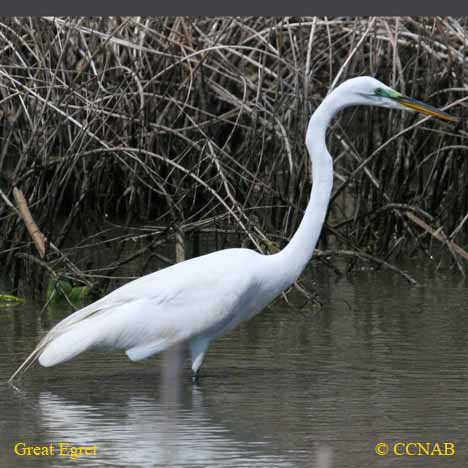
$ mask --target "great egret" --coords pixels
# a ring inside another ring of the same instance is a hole
[[[132,361],[139,361],[179,343],[186,343],[190,346],[192,361],[192,376],[196,378],[210,343],[257,314],[283,291],[296,281],[313,254],[326,214],[333,183],[333,170],[332,159],[326,147],[326,129],[333,116],[342,108],[355,105],[370,105],[399,109],[408,109],[455,123],[457,119],[442,111],[403,95],[371,77],[357,77],[344,82],[326,97],[311,117],[306,134],[306,145],[311,159],[313,182],[310,200],[298,229],[286,247],[275,255],[263,255],[248,249],[238,248],[222,250],[176,264],[128,283],[95,302],[72,314],[54,326],[10,379],[11,382],[21,369],[37,360],[45,368],[66,361],[87,350],[124,350]]]

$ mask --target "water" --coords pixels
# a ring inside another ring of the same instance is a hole
[[[424,271],[414,272],[423,286],[411,287],[391,273],[364,271],[339,281],[319,269],[309,272],[309,278],[318,280],[323,309],[307,306],[301,314],[280,301],[250,322],[211,346],[203,367],[200,385],[191,385],[188,356],[184,354],[180,376],[172,374],[165,380],[163,363],[171,362],[169,358],[155,357],[142,363],[131,363],[121,354],[86,354],[69,363],[49,369],[36,367],[25,376],[18,391],[0,384],[0,467],[32,466],[145,467],[316,467],[318,458],[324,460],[322,466],[354,468],[381,466],[466,466],[468,451],[468,331],[466,282],[458,276],[432,276]],[[29,305],[14,309],[0,309],[0,381],[4,381],[31,350],[43,332],[37,316],[40,305]],[[398,442],[454,442],[457,453],[452,457],[404,456],[376,456],[374,446],[381,441],[391,444]],[[77,462],[58,456],[25,458],[14,455],[13,446],[19,442],[41,446],[54,444],[56,448],[61,440],[75,446],[96,445],[96,455],[84,456]]]

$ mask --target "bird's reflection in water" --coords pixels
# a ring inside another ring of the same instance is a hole
[[[85,446],[96,445],[97,456],[87,456],[86,466],[100,466],[107,465],[131,467],[176,466],[190,467],[194,466],[213,467],[228,466],[245,467],[296,467],[294,461],[275,453],[269,443],[256,440],[248,440],[226,427],[216,419],[216,409],[214,418],[209,416],[213,402],[206,406],[202,386],[192,385],[178,386],[176,378],[173,388],[175,392],[168,399],[169,382],[154,390],[144,381],[140,389],[137,381],[133,387],[116,384],[100,386],[99,382],[81,383],[79,392],[69,387],[68,390],[44,391],[39,394],[39,408],[41,429],[51,442],[66,441],[72,446]],[[61,461],[56,458],[52,461],[59,466]],[[154,376],[150,377],[154,385]],[[217,404],[224,404],[220,399]]]

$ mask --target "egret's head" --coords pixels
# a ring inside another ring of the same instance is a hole
[[[341,85],[346,93],[350,93],[358,103],[383,107],[407,110],[415,111],[425,115],[431,116],[454,123],[458,122],[458,119],[444,112],[429,105],[402,94],[396,91],[372,77],[359,77],[348,80]]]

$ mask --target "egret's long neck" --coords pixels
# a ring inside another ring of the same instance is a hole
[[[326,147],[326,130],[330,121],[339,108],[336,97],[333,92],[320,105],[310,119],[306,136],[306,145],[311,159],[313,183],[309,202],[299,227],[287,246],[282,251],[275,255],[278,265],[282,270],[285,287],[293,283],[301,273],[311,258],[318,240],[327,211],[333,184],[333,164],[332,159]]]

